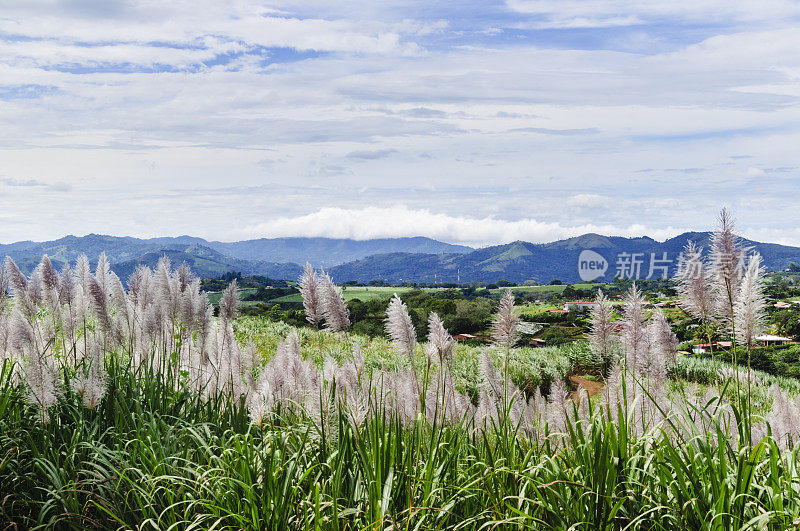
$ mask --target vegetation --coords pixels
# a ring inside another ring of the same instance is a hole
[[[588,323],[590,341],[539,349],[516,348],[521,323],[512,291],[505,292],[488,317],[492,346],[481,348],[454,342],[437,310],[453,300],[417,294],[429,306],[422,324],[409,301],[395,296],[383,310],[387,338],[354,334],[350,329],[353,317],[341,287],[309,267],[300,283],[308,326],[298,328],[260,316],[239,316],[238,278],[221,293],[216,315],[185,266],[175,270],[162,258],[155,271],[137,268],[125,289],[102,258],[92,273],[86,259],[57,273],[46,256],[29,278],[9,259],[0,276],[0,516],[9,528],[120,529],[620,529],[787,529],[800,520],[800,477],[797,444],[800,440],[800,381],[755,371],[752,338],[766,323],[759,259],[750,257],[741,275],[730,261],[743,260],[725,216],[716,241],[728,257],[709,264],[703,283],[683,273],[679,284],[682,303],[700,320],[703,296],[715,302],[704,318],[714,318],[718,333],[734,340],[733,361],[747,361],[748,370],[719,358],[676,357],[677,340],[661,310],[648,311],[642,291],[631,285],[620,308],[599,292]],[[566,378],[582,375],[577,389]]]

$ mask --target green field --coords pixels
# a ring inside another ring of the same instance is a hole
[[[386,287],[378,286],[343,286],[343,294],[346,301],[357,299],[364,301],[383,299],[390,299],[395,292],[399,295],[417,289],[412,287],[394,287],[390,286]],[[302,302],[301,294],[297,293],[273,299],[269,302],[275,303],[284,302]],[[427,292],[435,292],[444,288],[424,288],[423,290]]]
[[[216,292],[207,292],[207,296],[210,303],[215,306],[218,305],[223,293],[221,290]],[[240,299],[243,299],[258,292],[256,288],[240,288],[239,293]],[[244,304],[250,301],[243,301]]]
[[[555,294],[561,294],[569,284],[565,284],[558,285],[546,285],[524,286],[520,286],[508,288],[501,288],[489,290],[493,293],[500,293],[506,289],[510,289],[516,293],[531,293],[540,294],[544,296],[551,296]],[[573,284],[572,287],[576,289],[589,290],[604,286],[604,283],[587,283],[585,284]]]
[[[420,288],[396,286],[343,286],[343,295],[347,301],[355,299],[366,301],[391,298],[394,293],[401,295],[410,291],[421,289],[426,292],[434,293],[448,288]],[[516,293],[531,293],[540,294],[545,298],[562,293],[567,285],[556,285],[521,286],[509,288]],[[285,302],[300,303],[302,299],[300,293],[296,293],[269,300],[270,303],[281,303]],[[217,305],[221,296],[222,292],[209,292],[208,296],[211,303]],[[242,288],[239,296],[244,299],[256,292],[256,288]],[[579,284],[580,289],[591,289],[604,285],[601,283]],[[506,288],[488,290],[494,295],[500,295]],[[264,301],[243,301],[244,306],[253,305]]]

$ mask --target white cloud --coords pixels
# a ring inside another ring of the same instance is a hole
[[[762,0],[758,2],[751,2],[744,0],[697,0],[690,2],[666,2],[658,0],[507,0],[506,4],[512,9],[521,13],[547,16],[547,21],[540,24],[544,27],[608,27],[672,21],[678,21],[704,24],[713,19],[719,24],[732,23],[756,23],[768,21],[782,21],[800,15],[800,5],[792,0]]]
[[[531,218],[516,220],[507,220],[490,217],[481,218],[465,216],[453,216],[422,209],[411,209],[403,205],[383,208],[371,207],[352,209],[328,207],[306,215],[276,218],[267,222],[245,227],[244,232],[252,237],[278,237],[282,236],[348,238],[360,240],[412,236],[425,236],[447,242],[481,246],[503,243],[519,240],[534,242],[548,242],[592,232],[603,234],[633,237],[647,235],[662,240],[685,231],[671,227],[659,229],[637,224],[621,227],[604,224],[586,224],[573,226],[544,222]]]
[[[248,1],[8,2],[0,1],[0,146],[4,177],[69,185],[71,202],[43,187],[4,187],[0,210],[23,223],[0,226],[3,240],[98,231],[81,213],[92,207],[106,215],[104,226],[121,234],[189,233],[230,240],[244,235],[238,227],[256,227],[262,219],[284,219],[286,230],[297,231],[301,219],[338,226],[335,217],[319,218],[320,209],[334,205],[363,217],[362,204],[396,213],[397,227],[420,230],[415,221],[424,211],[442,236],[489,242],[518,237],[549,239],[593,227],[633,234],[641,223],[654,235],[671,227],[706,228],[721,204],[741,205],[741,217],[754,229],[771,230],[796,214],[790,199],[800,191],[797,172],[769,173],[766,168],[800,168],[800,61],[795,2],[772,0],[765,4],[703,0],[694,3],[514,0],[512,14],[477,3],[280,1],[268,9]],[[664,35],[678,35],[661,51],[621,52],[607,40],[632,38],[627,25],[641,23],[642,43],[661,36],[660,21],[665,21]],[[293,192],[259,193],[265,185],[291,185]],[[588,33],[567,28],[606,25],[618,29]],[[525,33],[536,24],[563,28],[543,33]],[[236,201],[219,201],[220,187],[227,187]],[[169,195],[166,190],[194,188],[197,193]],[[755,187],[763,195],[743,205]],[[31,214],[46,208],[53,219]],[[340,226],[342,235],[357,228]]]

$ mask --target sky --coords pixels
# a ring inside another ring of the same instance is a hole
[[[740,233],[755,240],[800,245],[800,0],[695,0],[686,3],[649,0],[317,1],[230,1],[0,0],[0,243],[94,233],[148,237],[188,234],[223,241],[282,236],[375,237],[423,236],[477,246],[524,240],[542,243],[589,232],[666,239],[684,231],[713,229],[717,211],[726,205],[737,217]]]

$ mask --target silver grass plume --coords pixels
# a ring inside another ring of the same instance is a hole
[[[303,272],[299,280],[299,290],[302,296],[304,309],[307,321],[313,326],[317,327],[323,318],[322,294],[320,292],[320,286],[318,277],[313,267],[307,262],[304,267]]]
[[[27,348],[38,350],[44,346],[39,344],[37,334],[34,328],[35,320],[26,315],[24,309],[19,305],[15,305],[12,309],[12,315],[10,325],[10,345],[17,353],[21,353]]]
[[[80,316],[78,304],[79,288],[76,286],[74,276],[67,261],[63,267],[58,280],[58,298],[61,305],[62,320],[62,327],[68,342],[74,342],[76,338],[75,334]]]
[[[667,380],[667,371],[675,362],[678,341],[661,309],[656,309],[647,326],[650,346],[648,354],[642,368],[646,376],[660,389]]]
[[[763,292],[763,278],[764,270],[760,254],[755,253],[750,258],[736,297],[734,308],[734,317],[737,340],[748,347],[751,347],[756,336],[764,330],[767,318],[765,309],[766,305]]]
[[[39,275],[41,276],[44,299],[47,303],[48,308],[51,312],[56,313],[59,302],[59,298],[58,294],[59,288],[59,276],[48,256],[45,253],[39,265]]]
[[[326,327],[333,331],[343,331],[349,329],[350,325],[349,311],[345,302],[340,288],[334,284],[330,276],[323,271],[320,274],[320,284],[322,299],[323,314],[325,319]]]
[[[77,258],[74,274],[79,283],[84,289],[88,289],[89,279],[91,275],[91,266],[88,258],[84,253]]]
[[[7,273],[4,264],[0,264],[0,362],[7,357],[8,344],[10,335],[10,327],[7,309],[10,299],[8,291],[10,286]]]
[[[189,267],[185,261],[181,265],[176,272],[179,290],[182,294],[190,286],[193,281],[193,276]]]
[[[481,389],[494,399],[501,400],[504,394],[504,382],[503,377],[498,374],[490,355],[487,350],[482,350],[480,357],[480,367],[483,378]]]
[[[519,337],[517,329],[519,322],[519,318],[514,311],[514,296],[510,289],[506,289],[500,301],[492,326],[492,338],[494,343],[498,346],[504,349],[510,349],[515,345]]]
[[[360,376],[363,372],[365,367],[365,361],[363,356],[362,349],[360,344],[356,342],[353,347],[352,356],[354,364]]]
[[[116,333],[116,342],[121,342],[124,336],[130,337],[133,333],[134,323],[134,308],[119,278],[115,273],[111,272],[108,277],[108,284],[110,291],[110,301],[113,305],[115,309],[114,320],[118,329]]]
[[[182,327],[182,334],[186,337],[194,331],[195,323],[196,310],[195,306],[196,298],[194,295],[195,291],[188,287],[179,292],[179,316]]]
[[[733,307],[745,264],[745,250],[739,238],[735,233],[735,221],[728,211],[723,207],[718,218],[718,225],[711,237],[711,274],[716,290],[716,305],[723,322],[730,330],[733,325]]]
[[[159,260],[155,275],[156,286],[157,294],[160,298],[161,303],[164,307],[165,313],[170,321],[170,323],[174,328],[177,324],[179,309],[179,296],[177,283],[172,273],[171,262],[164,254]]]
[[[676,336],[673,332],[664,314],[659,307],[654,312],[649,324],[649,328],[651,335],[651,346],[660,357],[669,365],[673,364],[676,358],[678,341]]]
[[[386,313],[387,317],[385,323],[386,332],[397,350],[406,355],[413,363],[414,351],[416,343],[416,332],[406,306],[402,301],[399,296],[395,293],[388,305]]]
[[[613,353],[616,340],[613,323],[613,309],[610,303],[601,290],[598,290],[594,306],[591,311],[591,322],[589,340],[590,346],[595,355],[602,360],[610,360]]]
[[[551,430],[557,433],[566,433],[567,417],[569,412],[566,406],[570,399],[570,395],[563,378],[559,376],[556,376],[550,386],[550,391],[547,398],[547,420]]]
[[[40,416],[45,423],[49,422],[49,410],[57,401],[59,393],[58,384],[58,371],[55,366],[52,351],[48,348],[40,348],[35,341],[31,341],[21,348],[24,380],[29,390],[29,401],[39,408]]]
[[[235,278],[224,291],[219,303],[219,315],[222,321],[226,323],[236,318],[238,314],[238,310],[239,294],[237,281]]]
[[[104,366],[102,347],[98,340],[97,336],[93,335],[92,339],[88,345],[89,352],[85,358],[88,368],[84,374],[76,377],[72,380],[72,385],[73,391],[81,397],[85,406],[91,410],[98,406],[104,395],[107,387],[106,381],[107,377]]]
[[[28,280],[26,294],[27,303],[36,309],[43,302],[44,292],[44,288],[42,278],[42,272],[40,267],[36,267],[30,276]]]
[[[633,371],[638,370],[642,363],[645,363],[649,354],[649,339],[645,329],[645,321],[643,305],[644,301],[641,292],[634,283],[627,293],[624,300],[623,335],[623,342],[627,359],[626,369]]]
[[[92,312],[97,319],[103,331],[107,334],[111,332],[112,328],[112,323],[108,305],[108,295],[103,289],[99,281],[95,277],[90,277],[88,288]]]
[[[714,316],[715,302],[714,295],[712,291],[713,283],[711,272],[702,256],[702,249],[696,247],[695,243],[691,241],[685,247],[677,269],[677,284],[678,300],[683,309],[693,317],[707,323],[711,322]]]
[[[20,270],[16,264],[11,258],[7,256],[5,262],[5,267],[8,277],[7,283],[13,289],[15,296],[19,294],[24,294],[27,290],[27,286],[28,282],[26,277]]]
[[[8,281],[13,291],[14,309],[21,312],[32,320],[38,311],[35,300],[31,299],[28,294],[29,286],[28,280],[15,263],[10,257],[6,257],[5,265],[5,269],[8,275]]]
[[[428,327],[428,342],[426,346],[426,351],[429,361],[434,359],[444,366],[448,366],[452,363],[452,359],[455,347],[455,342],[450,334],[445,328],[440,318],[436,312],[431,312],[429,316]]]
[[[769,388],[769,393],[772,398],[772,409],[766,414],[766,420],[771,428],[772,436],[781,448],[785,450],[796,446],[800,441],[800,404],[797,398],[791,399],[787,393],[776,384],[774,384]]]
[[[59,299],[62,304],[70,305],[73,304],[77,295],[77,290],[73,273],[67,261],[63,267],[58,280],[58,287]]]
[[[4,266],[4,264],[0,264],[0,312],[4,311],[9,300],[9,294],[10,284],[9,277]]]
[[[101,287],[103,292],[108,295],[110,292],[109,280],[110,266],[105,254],[105,252],[101,252],[98,258],[97,265],[95,271],[95,278]]]
[[[147,286],[146,271],[146,267],[142,265],[139,265],[130,276],[128,280],[128,295],[134,305],[141,307],[145,305],[144,300]]]
[[[58,274],[52,264],[47,254],[44,254],[40,263],[42,279],[45,289],[49,290],[56,291],[59,283]]]

